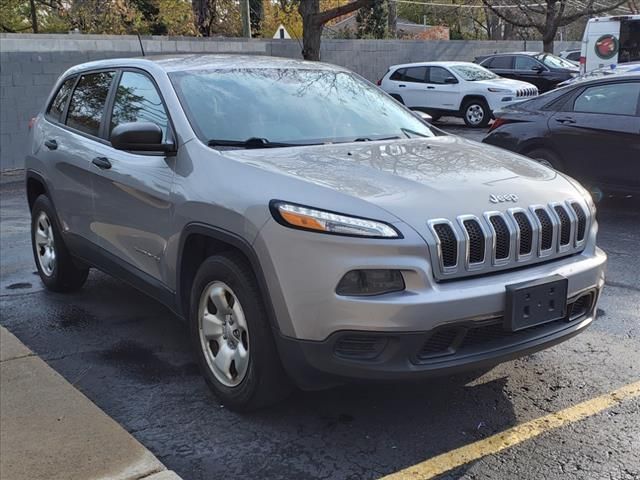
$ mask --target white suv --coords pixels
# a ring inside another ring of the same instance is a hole
[[[379,83],[382,89],[396,99],[410,108],[423,111],[430,114],[435,121],[442,115],[461,116],[468,127],[484,127],[489,123],[493,111],[501,107],[538,95],[538,88],[529,83],[500,77],[485,68],[471,62],[424,62],[392,66]]]

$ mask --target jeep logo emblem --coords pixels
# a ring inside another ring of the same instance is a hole
[[[513,202],[517,202],[519,197],[515,194],[509,194],[499,195],[491,194],[489,198],[490,202],[493,203]]]

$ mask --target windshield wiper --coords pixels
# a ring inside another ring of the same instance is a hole
[[[353,140],[353,142],[359,142],[378,141],[393,140],[400,139],[400,137],[396,135],[397,136],[392,136],[380,138],[359,137]]]
[[[317,145],[315,144],[294,143],[276,142],[272,142],[264,138],[252,137],[246,140],[238,140],[212,139],[208,140],[207,145],[211,147],[236,147],[248,149],[271,148],[292,147],[310,145]]]
[[[429,136],[427,135],[422,134],[413,130],[401,127],[401,131],[408,137],[406,138],[411,138],[410,134],[411,135],[412,135],[424,138],[429,138]]]

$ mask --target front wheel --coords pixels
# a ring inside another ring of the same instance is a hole
[[[462,109],[463,119],[467,126],[473,128],[482,128],[487,126],[491,118],[491,113],[488,105],[486,101],[482,99],[473,99],[465,102]]]
[[[194,280],[191,297],[190,322],[192,339],[202,373],[208,385],[221,402],[233,410],[246,411],[270,405],[285,397],[290,391],[289,383],[283,370],[275,345],[263,300],[252,270],[242,256],[231,253],[210,257],[201,265]]]

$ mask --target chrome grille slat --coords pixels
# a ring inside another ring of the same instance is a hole
[[[591,224],[590,210],[583,201],[568,200],[544,205],[531,205],[526,208],[517,207],[509,208],[506,212],[496,211],[486,211],[481,216],[469,215],[461,215],[453,219],[435,219],[428,222],[434,240],[428,244],[433,256],[439,263],[432,268],[437,280],[468,276],[508,269],[580,252],[584,247]]]

